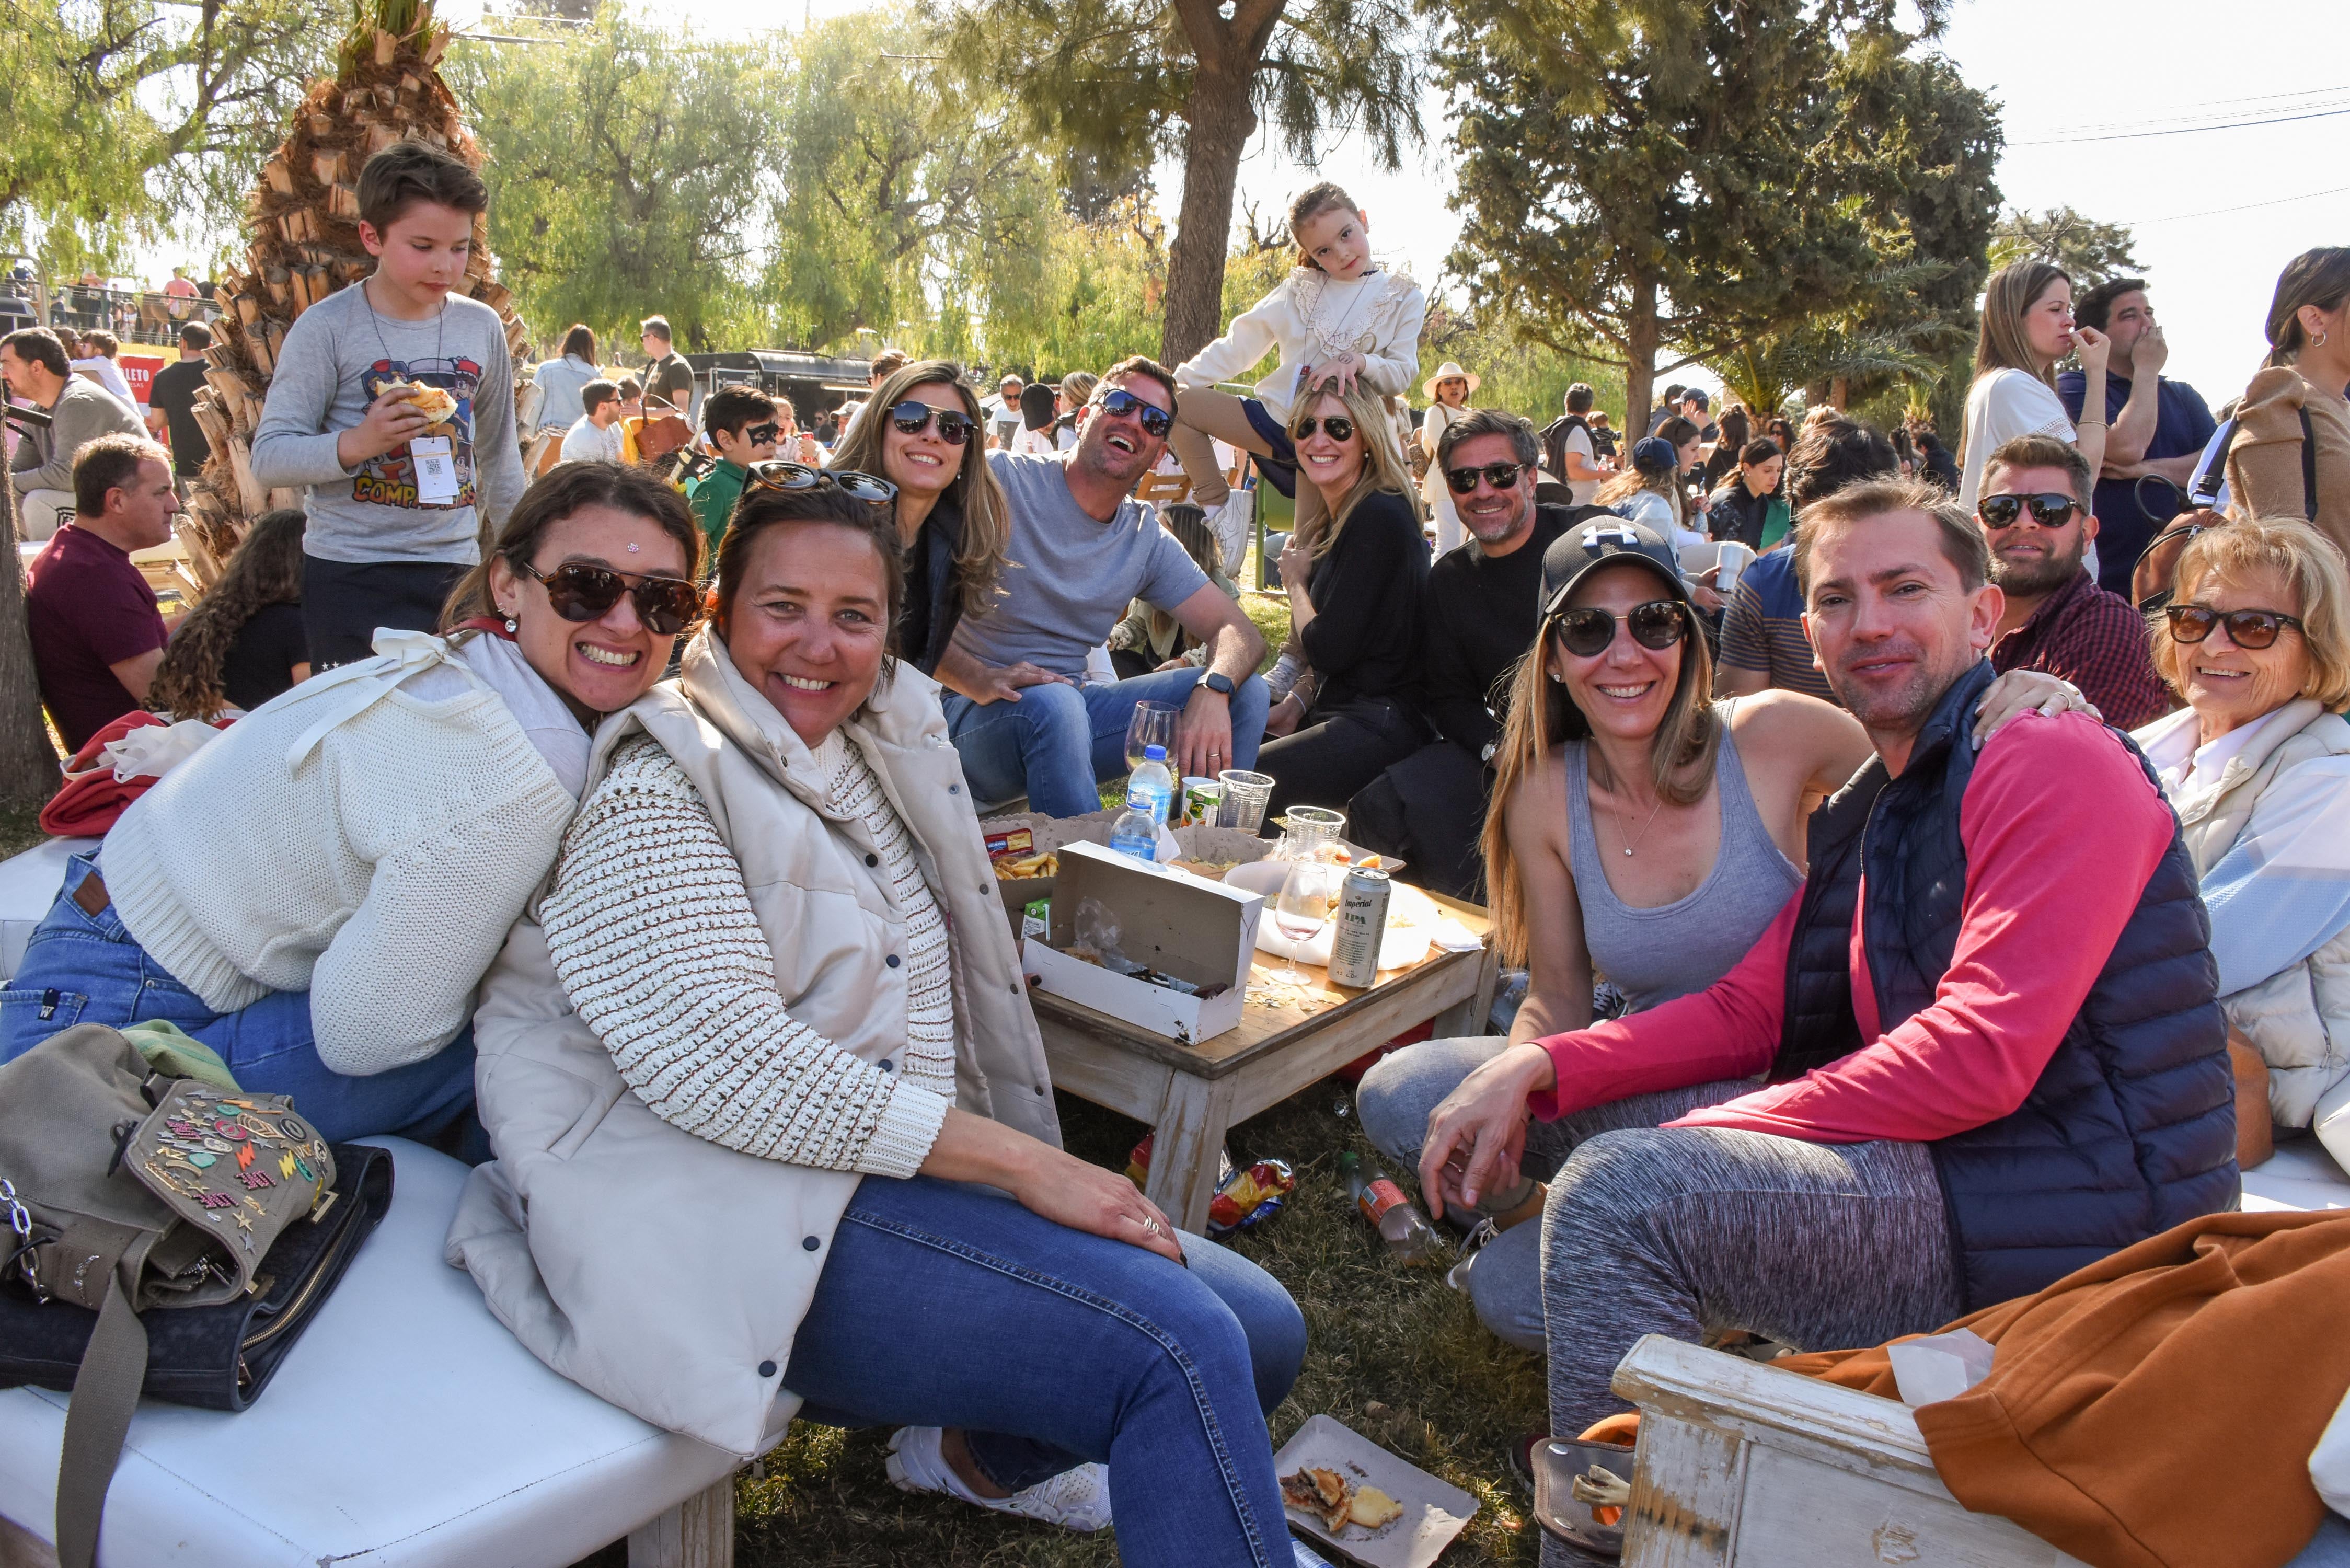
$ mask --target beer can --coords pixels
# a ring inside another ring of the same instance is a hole
[[[1357,867],[1347,874],[1341,887],[1327,973],[1333,983],[1353,989],[1366,989],[1374,984],[1391,893],[1391,879],[1385,871]]]

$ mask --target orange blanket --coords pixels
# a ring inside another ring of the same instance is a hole
[[[1964,1397],[1918,1408],[1915,1415],[1942,1480],[1968,1509],[2003,1515],[2095,1568],[2279,1568],[2309,1542],[2325,1511],[2305,1468],[2310,1454],[2350,1383],[2350,1212],[2216,1214],[2173,1229],[2059,1281],[2037,1294],[1986,1309],[1955,1323],[1998,1346],[1992,1373]],[[1885,1348],[1794,1356],[1775,1365],[1868,1392],[1898,1397]]]

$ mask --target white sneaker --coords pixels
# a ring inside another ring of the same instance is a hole
[[[1255,495],[1251,489],[1233,490],[1227,499],[1208,519],[1220,545],[1222,568],[1228,576],[1239,570],[1253,531]]]
[[[1002,1500],[979,1497],[959,1478],[942,1456],[942,1428],[910,1427],[899,1429],[889,1438],[886,1471],[890,1483],[908,1492],[938,1491],[983,1507],[1088,1533],[1103,1529],[1113,1521],[1105,1466],[1089,1461]]]

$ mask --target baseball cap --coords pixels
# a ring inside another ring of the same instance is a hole
[[[1649,473],[1661,474],[1673,472],[1678,466],[1678,452],[1672,442],[1660,436],[1651,435],[1636,441],[1631,450],[1631,458],[1636,470]]]
[[[1674,551],[1663,536],[1648,527],[1627,520],[1605,517],[1583,524],[1554,541],[1545,550],[1542,560],[1541,618],[1546,620],[1559,612],[1581,578],[1597,567],[1619,560],[1634,560],[1646,566],[1664,583],[1670,597],[1685,605],[1691,603]]]

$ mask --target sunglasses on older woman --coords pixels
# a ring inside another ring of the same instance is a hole
[[[769,489],[790,492],[829,486],[840,490],[859,500],[876,504],[894,501],[899,488],[890,481],[857,471],[820,469],[785,460],[773,460],[751,465],[746,473],[745,489]]]
[[[2164,611],[2172,640],[2185,645],[2205,642],[2218,626],[2224,625],[2230,641],[2243,649],[2257,651],[2272,647],[2286,626],[2306,632],[2302,619],[2281,612],[2260,609],[2220,610],[2197,604],[2171,604]]]
[[[639,620],[649,631],[660,636],[675,636],[698,618],[703,602],[701,588],[688,580],[662,576],[626,573],[589,563],[569,562],[544,574],[525,562],[518,569],[545,587],[551,607],[566,620],[575,623],[595,622],[609,612],[624,593],[632,597]]]

